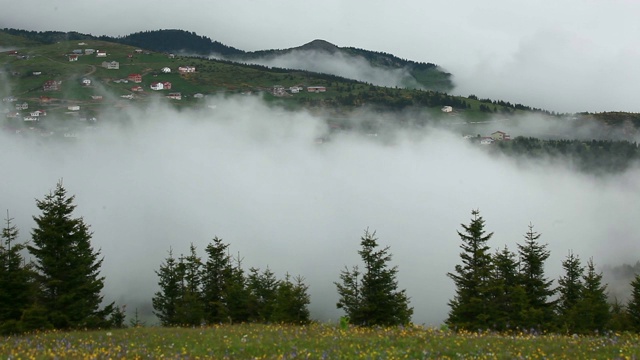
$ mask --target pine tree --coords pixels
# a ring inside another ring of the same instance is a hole
[[[361,248],[358,252],[364,264],[364,268],[361,279],[357,279],[360,274],[356,267],[352,272],[347,271],[341,274],[342,284],[336,283],[340,297],[337,307],[345,309],[352,323],[359,325],[382,325],[387,326],[391,325],[406,324],[410,322],[413,312],[413,308],[409,306],[409,299],[406,294],[406,290],[398,290],[397,275],[398,271],[397,266],[389,267],[388,264],[391,260],[388,246],[379,250],[375,231],[371,233],[365,229],[365,233],[361,240]]]
[[[179,277],[181,278],[180,291],[180,299],[176,308],[177,318],[180,324],[193,326],[202,324],[205,317],[204,305],[201,292],[202,278],[202,263],[197,254],[195,246],[191,243],[190,248],[190,254],[186,256],[181,256],[179,260],[178,269]]]
[[[362,312],[363,308],[362,303],[363,303],[361,291],[361,273],[357,265],[351,269],[345,266],[345,269],[341,271],[340,278],[340,282],[335,282],[340,298],[339,302],[336,304],[337,308],[344,310],[351,323],[362,324],[365,320]]]
[[[587,264],[586,274],[583,277],[583,289],[581,298],[577,305],[579,315],[577,323],[577,331],[584,333],[601,332],[606,329],[611,317],[610,307],[607,300],[607,295],[606,284],[602,284],[602,273],[597,273],[592,258],[590,258]]]
[[[43,214],[34,217],[37,227],[32,230],[32,243],[26,247],[35,259],[36,278],[39,287],[38,304],[47,312],[47,319],[56,329],[108,326],[108,317],[114,310],[113,303],[99,310],[103,298],[100,293],[104,286],[104,279],[99,273],[102,262],[99,251],[93,249],[90,242],[92,235],[82,217],[74,218],[72,214],[77,205],[73,204],[75,196],[68,196],[62,182],[58,182],[54,191],[46,195],[43,200],[36,200],[36,204]]]
[[[492,324],[492,329],[498,331],[512,330],[522,326],[522,317],[527,305],[525,292],[519,281],[518,270],[518,264],[516,260],[516,255],[505,246],[502,250],[496,253],[493,258],[494,264],[490,288],[493,312],[490,319]]]
[[[446,274],[454,281],[456,288],[456,295],[449,303],[450,309],[449,316],[446,322],[451,328],[473,330],[487,329],[491,328],[491,315],[494,305],[491,301],[491,276],[493,269],[492,257],[487,243],[494,233],[487,234],[484,229],[485,223],[478,210],[473,210],[470,225],[461,224],[465,232],[457,232],[462,241],[460,257],[463,263],[455,266],[455,273]]]
[[[544,271],[544,264],[551,254],[547,249],[547,244],[543,245],[538,242],[541,235],[533,230],[533,225],[529,224],[529,229],[525,236],[525,240],[524,244],[518,244],[518,248],[520,269],[520,282],[526,294],[527,307],[523,314],[522,326],[526,329],[534,328],[538,330],[549,329],[553,326],[554,318],[554,302],[549,299],[556,293],[552,287],[553,281],[546,278]]]
[[[5,334],[16,333],[20,331],[20,320],[23,313],[33,301],[34,292],[33,279],[33,273],[30,266],[26,264],[21,252],[26,247],[22,244],[17,242],[18,234],[18,230],[12,223],[13,219],[9,217],[9,212],[7,211],[6,225],[2,230],[0,248],[0,334]]]
[[[222,242],[222,238],[214,237],[213,242],[207,245],[205,249],[208,257],[204,265],[202,281],[205,318],[208,323],[219,323],[231,320],[230,299],[230,292],[232,288],[234,279],[232,259],[228,252],[229,245]]]
[[[579,257],[570,252],[566,259],[561,263],[565,273],[558,281],[559,286],[558,289],[559,296],[557,304],[557,308],[559,327],[563,331],[572,333],[576,331],[579,314],[579,310],[577,306],[582,297],[584,286],[582,280],[584,269],[581,265]]]
[[[250,320],[258,322],[267,322],[271,321],[276,305],[277,290],[280,283],[276,278],[274,273],[267,267],[264,271],[260,272],[260,269],[251,267],[249,271],[247,285],[249,292],[249,312]]]
[[[640,274],[636,274],[636,275],[630,284],[631,286],[631,296],[627,304],[626,310],[628,322],[631,329],[637,332],[640,332]]]
[[[156,273],[159,278],[158,284],[161,290],[156,292],[152,298],[153,312],[160,320],[161,325],[166,326],[179,325],[178,309],[180,305],[182,291],[181,287],[182,281],[182,275],[181,275],[178,262],[173,255],[173,252],[170,248],[168,257],[160,266]]]
[[[304,283],[304,279],[300,276],[293,278],[287,273],[284,280],[280,281],[276,293],[276,298],[275,307],[272,318],[272,322],[298,324],[306,324],[310,322],[310,313],[308,309],[310,302],[310,298],[308,294],[308,286]]]

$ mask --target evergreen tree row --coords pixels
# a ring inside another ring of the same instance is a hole
[[[457,232],[461,240],[461,264],[455,266],[455,271],[448,274],[456,286],[456,295],[449,301],[450,310],[447,323],[452,329],[475,331],[522,331],[574,333],[585,334],[610,330],[640,330],[640,275],[636,275],[631,285],[633,289],[632,297],[625,306],[617,302],[608,304],[606,285],[602,283],[602,274],[597,272],[593,260],[589,259],[585,267],[578,256],[570,252],[562,264],[564,273],[558,280],[558,286],[554,288],[553,281],[548,279],[544,272],[544,264],[550,255],[546,245],[538,242],[541,235],[535,232],[530,224],[523,243],[518,245],[517,253],[511,252],[507,247],[492,254],[487,243],[494,234],[485,232],[485,221],[475,209],[469,225],[462,224],[463,231]]]
[[[204,261],[197,255],[195,245],[191,245],[189,254],[176,259],[170,249],[169,254],[157,272],[160,290],[156,292],[152,300],[155,315],[159,318],[163,326],[215,324],[221,323],[257,322],[266,323],[270,322],[304,324],[310,322],[308,287],[301,276],[293,278],[288,274],[281,280],[276,279],[275,274],[268,268],[263,271],[252,267],[247,274],[242,268],[241,259],[232,257],[228,251],[229,245],[222,242],[221,238],[215,237],[205,250],[208,258]]]

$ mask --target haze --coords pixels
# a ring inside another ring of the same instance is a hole
[[[104,255],[102,273],[106,278],[105,299],[148,311],[157,283],[156,271],[172,247],[176,255],[187,252],[193,242],[201,254],[214,235],[230,244],[232,253],[240,253],[246,266],[269,267],[281,278],[286,272],[303,275],[310,287],[312,318],[335,321],[341,314],[335,307],[337,299],[334,283],[343,267],[358,264],[359,241],[364,229],[376,230],[381,246],[389,245],[399,272],[400,288],[406,288],[415,309],[414,322],[435,325],[444,321],[454,289],[446,275],[459,263],[459,223],[469,223],[471,209],[480,209],[488,230],[496,232],[490,244],[495,250],[507,245],[514,251],[531,221],[552,252],[546,271],[554,279],[560,275],[560,263],[571,249],[584,260],[594,256],[595,265],[635,263],[640,246],[636,234],[640,233],[638,169],[602,179],[571,172],[567,164],[546,162],[517,165],[507,158],[493,157],[462,140],[459,133],[429,128],[420,131],[399,129],[386,136],[375,137],[346,132],[319,146],[314,139],[327,133],[324,119],[304,112],[294,113],[269,108],[255,98],[210,99],[215,109],[176,111],[159,103],[127,112],[133,123],[118,125],[122,114],[102,118],[96,131],[83,133],[77,141],[61,143],[6,134],[0,135],[0,167],[5,170],[0,191],[0,208],[9,210],[21,232],[21,240],[28,240],[33,223],[31,216],[38,214],[34,199],[41,199],[61,178],[70,194],[76,194],[77,216],[83,216],[94,232],[93,243]]]
[[[71,0],[44,3],[36,0],[3,1],[0,22],[1,26],[37,30],[79,31],[92,34],[123,35],[137,31],[176,28],[195,32],[243,50],[283,49],[299,46],[315,39],[323,39],[335,44],[391,53],[402,58],[438,64],[455,76],[456,94],[467,95],[472,94],[559,112],[604,111],[640,112],[640,103],[637,98],[640,81],[640,51],[638,47],[640,2],[628,0],[596,1],[592,0],[542,1],[528,3],[497,0],[480,2],[468,0],[435,3],[414,0],[388,1],[341,1],[305,2],[282,0],[275,3],[245,0],[235,1],[191,1],[187,6],[164,0],[127,2],[120,0],[105,2]]]

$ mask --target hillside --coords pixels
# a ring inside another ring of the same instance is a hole
[[[330,59],[344,63],[343,67],[347,67],[351,64],[360,68],[365,63],[372,68],[357,79],[377,85],[389,85],[376,80],[375,76],[370,75],[372,71],[380,70],[399,78],[396,85],[408,88],[419,88],[447,92],[453,89],[452,75],[434,64],[414,61],[399,58],[391,54],[360,49],[352,47],[339,47],[324,40],[316,39],[304,45],[288,49],[276,50],[265,50],[233,55],[232,60],[262,64],[279,63],[288,63],[298,69],[323,72],[333,71],[334,74],[346,76],[350,70],[345,70],[344,75],[337,72],[335,64],[329,67],[322,66]],[[297,63],[285,60],[297,57],[305,59]],[[313,59],[323,56],[319,59],[318,64],[314,65]],[[355,63],[359,60],[364,60],[364,63]]]

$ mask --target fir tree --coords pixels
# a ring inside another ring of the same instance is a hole
[[[18,230],[12,223],[13,219],[9,217],[9,212],[7,211],[6,225],[2,230],[0,246],[0,334],[16,333],[20,331],[20,320],[24,312],[33,301],[34,290],[33,283],[33,274],[29,265],[26,264],[21,252],[25,247],[23,244],[17,242],[18,234]]]
[[[552,287],[553,281],[546,278],[544,271],[544,264],[551,254],[547,249],[547,244],[543,245],[538,242],[541,235],[533,230],[533,225],[529,224],[529,229],[525,236],[525,240],[524,244],[518,244],[518,248],[520,269],[519,274],[521,283],[526,295],[527,307],[523,313],[523,317],[521,325],[526,329],[535,328],[539,330],[552,328],[554,316],[554,302],[548,299],[556,293]]]
[[[54,191],[46,195],[43,200],[36,200],[37,206],[43,214],[34,217],[37,227],[32,230],[32,243],[26,247],[35,259],[36,278],[39,287],[38,304],[47,312],[47,320],[57,329],[109,326],[108,317],[114,310],[113,303],[101,310],[99,308],[103,298],[100,294],[104,286],[104,279],[99,273],[102,262],[99,251],[93,249],[90,242],[92,234],[82,218],[74,218],[72,214],[76,207],[73,196],[68,196],[62,182],[58,182]]]
[[[304,283],[304,279],[298,276],[293,279],[287,272],[284,280],[279,282],[276,294],[276,300],[275,307],[272,318],[272,322],[298,324],[306,324],[310,322],[310,313],[308,309],[310,302],[310,298],[308,294],[308,286]]]
[[[398,290],[397,275],[398,271],[397,266],[389,267],[388,264],[391,260],[388,246],[379,250],[375,232],[371,233],[365,229],[365,233],[361,240],[361,248],[358,252],[364,264],[364,269],[359,280],[360,274],[356,267],[352,272],[346,271],[341,274],[342,284],[336,283],[340,297],[337,307],[345,309],[352,323],[359,325],[382,325],[387,326],[391,325],[406,324],[410,322],[413,312],[413,308],[409,306],[409,299],[406,294],[406,290]]]
[[[359,270],[358,266],[354,266],[352,269],[346,268],[340,272],[340,282],[335,282],[340,298],[339,302],[336,304],[337,308],[344,310],[350,321],[359,324],[361,323],[364,317],[362,314],[362,308],[361,279],[361,273]]]
[[[640,332],[640,274],[637,274],[634,278],[630,284],[631,286],[631,296],[627,304],[626,310],[629,327],[636,332]]]
[[[491,315],[492,329],[499,331],[511,330],[523,326],[522,316],[526,309],[527,305],[525,292],[519,281],[518,270],[518,264],[516,260],[516,255],[505,246],[502,250],[496,253],[493,260],[494,264],[490,288],[493,305],[492,308],[494,312]]]
[[[180,320],[178,316],[178,310],[182,296],[182,291],[181,287],[182,279],[178,262],[173,255],[173,252],[170,248],[168,257],[156,272],[156,274],[159,278],[158,284],[161,290],[156,292],[152,298],[153,312],[159,319],[163,326],[178,325]]]
[[[558,281],[559,286],[557,290],[559,294],[557,305],[558,320],[560,329],[564,331],[574,333],[577,329],[577,325],[579,314],[578,304],[582,297],[584,286],[582,280],[584,269],[581,265],[579,257],[570,252],[566,259],[561,263],[565,273]]]
[[[180,324],[193,326],[202,324],[205,316],[204,307],[201,294],[202,274],[202,263],[197,254],[195,246],[191,243],[189,255],[180,257],[178,268],[178,274],[181,279],[180,288],[180,297],[176,307],[177,319]]]
[[[271,321],[276,305],[276,299],[279,282],[272,271],[268,267],[262,272],[257,268],[252,267],[249,271],[247,285],[249,292],[249,308],[250,320],[261,322],[267,322]]]
[[[205,318],[208,323],[216,323],[225,322],[231,320],[230,297],[230,293],[233,287],[234,276],[234,271],[231,257],[228,253],[228,244],[223,243],[221,238],[214,237],[213,242],[207,245],[205,251],[208,256],[203,269],[203,276],[202,281]]]
[[[582,295],[577,305],[579,315],[577,323],[577,330],[582,333],[601,332],[606,329],[608,323],[611,317],[610,307],[607,300],[607,295],[606,284],[602,284],[602,273],[597,273],[592,258],[588,260],[586,272],[583,278],[583,288]]]
[[[460,247],[463,251],[459,254],[463,263],[455,266],[455,273],[446,274],[454,281],[456,289],[456,296],[448,303],[451,309],[446,323],[453,328],[472,330],[487,329],[491,328],[491,315],[494,305],[491,301],[491,276],[493,269],[492,259],[487,243],[494,233],[485,233],[485,221],[480,215],[479,210],[473,210],[470,225],[461,224],[465,232],[457,231],[462,243]]]

